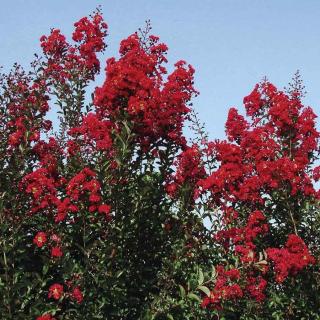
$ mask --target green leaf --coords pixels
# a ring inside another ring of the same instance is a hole
[[[211,294],[210,289],[205,286],[199,286],[198,289],[205,293],[209,298]]]
[[[186,294],[186,292],[183,286],[179,285],[180,294],[182,298],[184,298]]]
[[[199,267],[199,273],[198,284],[201,285],[204,281],[204,275],[201,269]]]
[[[116,274],[116,278],[119,278],[124,272],[124,270],[120,270],[122,271],[118,271]]]
[[[201,300],[197,295],[193,293],[189,293],[188,296],[189,299],[199,302],[201,302]]]

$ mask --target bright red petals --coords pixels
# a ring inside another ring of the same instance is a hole
[[[75,287],[72,292],[71,295],[72,299],[73,299],[79,304],[81,304],[83,300],[83,294],[79,287]]]
[[[239,280],[240,276],[239,270],[235,269],[231,269],[226,271],[221,265],[217,267],[218,276],[215,283],[215,286],[211,293],[210,297],[205,297],[201,305],[203,307],[212,306],[219,308],[220,304],[224,301],[230,300],[234,300],[242,298],[244,294],[239,284],[233,282]]]
[[[185,145],[185,140],[182,136],[182,124],[190,110],[187,106],[191,98],[196,92],[193,86],[193,79],[194,69],[189,65],[183,62],[176,63],[174,72],[165,81],[162,76],[167,72],[162,65],[166,61],[165,57],[167,46],[157,43],[156,37],[150,37],[147,43],[143,47],[137,35],[133,34],[121,43],[120,50],[121,56],[119,60],[112,58],[107,61],[106,74],[106,80],[102,87],[96,89],[94,102],[96,106],[97,112],[102,119],[106,118],[112,121],[117,118],[125,117],[133,126],[133,131],[136,135],[137,142],[141,143],[142,147],[147,148],[155,141],[167,139]],[[145,48],[149,46],[149,50]]]
[[[64,290],[62,285],[60,284],[54,283],[56,284],[51,285],[49,288],[48,298],[52,298],[56,300],[58,300],[63,296]]]
[[[73,128],[69,131],[69,135],[77,137],[78,142],[80,137],[83,139],[83,143],[91,148],[96,151],[102,151],[106,150],[111,149],[112,145],[112,140],[110,135],[112,126],[110,121],[103,120],[99,120],[98,116],[90,112],[85,118],[84,116],[81,126]]]
[[[92,170],[88,168],[84,168],[84,169],[73,177],[69,182],[67,186],[67,194],[71,200],[78,201],[82,196],[89,195],[89,201],[95,203],[100,201],[100,184],[96,178],[96,174]]]
[[[107,34],[107,25],[103,20],[101,14],[97,11],[91,19],[86,17],[79,20],[75,25],[75,30],[72,37],[76,44],[72,45],[67,42],[65,36],[62,35],[58,29],[52,29],[50,36],[42,36],[40,40],[43,51],[48,58],[48,63],[45,72],[47,76],[51,77],[56,81],[63,83],[73,78],[75,73],[82,74],[84,76],[84,80],[94,79],[94,76],[100,71],[100,63],[97,57],[97,53],[105,51],[106,46],[104,39]]]
[[[52,247],[51,252],[51,257],[55,258],[62,257],[63,255],[63,253],[60,247]]]
[[[277,282],[281,283],[290,275],[294,275],[306,267],[315,263],[315,259],[310,253],[305,243],[301,238],[294,234],[290,234],[284,248],[279,249],[275,248],[270,248],[266,250],[269,258],[274,264],[274,270]]]
[[[191,147],[187,147],[177,158],[175,162],[176,170],[175,174],[170,178],[170,183],[166,185],[166,189],[169,195],[174,196],[177,190],[181,187],[186,184],[192,189],[192,192],[194,192],[200,179],[204,178],[206,174],[202,160],[202,154],[198,146],[194,145]]]
[[[31,196],[31,208],[30,212],[35,213],[39,211],[44,210],[50,207],[55,206],[58,200],[57,197],[57,182],[52,176],[51,172],[44,168],[40,168],[27,175],[22,179],[21,184],[21,188],[25,190],[25,192]]]
[[[47,236],[45,232],[38,232],[35,237],[34,236],[33,242],[36,246],[40,248],[44,246],[47,241]]]
[[[106,204],[103,204],[98,207],[98,212],[106,215],[107,216],[108,216],[111,210],[111,206]]]
[[[48,314],[44,314],[44,315],[37,317],[36,320],[55,320],[55,319],[52,315]]]

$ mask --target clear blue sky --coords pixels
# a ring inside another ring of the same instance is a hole
[[[159,35],[162,41],[168,44],[170,51],[169,58],[171,64],[180,59],[186,60],[196,68],[196,86],[201,93],[194,103],[196,109],[200,114],[201,120],[205,122],[212,138],[224,137],[224,124],[229,106],[237,106],[242,110],[242,98],[252,90],[255,83],[260,81],[263,76],[267,76],[271,82],[280,87],[285,86],[296,70],[300,69],[308,94],[304,102],[312,107],[320,116],[320,1],[316,0],[184,0],[46,0],[2,0],[0,14],[0,64],[7,69],[16,61],[27,67],[34,53],[39,50],[39,39],[42,34],[47,34],[51,27],[57,27],[67,34],[71,33],[73,23],[81,17],[92,12],[97,5],[102,5],[105,18],[109,25],[108,47],[106,57],[116,55],[120,40],[143,26],[146,19],[151,19],[153,27],[153,34]]]

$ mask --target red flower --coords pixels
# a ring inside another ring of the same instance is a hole
[[[43,315],[42,315],[36,318],[38,319],[35,320],[55,320],[55,318],[54,318],[49,314],[45,314]]]
[[[69,198],[65,198],[63,201],[59,200],[57,204],[57,214],[55,217],[55,222],[57,223],[65,220],[67,216],[68,213],[74,213],[79,211],[78,207],[76,205],[72,204]]]
[[[94,151],[104,151],[110,149],[112,145],[112,140],[110,136],[111,128],[112,126],[110,121],[105,120],[101,121],[97,115],[93,113],[89,113],[88,115],[83,118],[81,126],[73,128],[69,130],[69,135],[77,137],[77,141],[80,141],[80,137],[82,137],[83,142]]]
[[[250,277],[247,279],[248,283],[246,287],[247,292],[258,302],[260,302],[264,300],[265,298],[264,290],[266,289],[267,285],[267,281],[261,277],[259,276],[258,278]]]
[[[294,275],[307,266],[315,263],[315,259],[310,253],[307,246],[301,238],[294,234],[290,234],[286,243],[285,248],[277,249],[279,248],[270,248],[266,250],[267,253],[270,260],[272,260],[274,264],[274,269],[276,276],[276,281],[281,283],[290,275]]]
[[[220,163],[219,167],[208,177],[202,180],[200,184],[204,190],[210,190],[217,204],[227,203],[234,204],[241,201],[251,202],[255,209],[257,203],[264,204],[269,198],[274,189],[284,187],[290,190],[291,196],[300,193],[306,196],[317,196],[311,178],[318,179],[317,169],[312,177],[310,168],[318,152],[317,147],[319,136],[315,124],[315,116],[311,108],[304,108],[297,97],[288,95],[278,90],[270,83],[267,82],[256,86],[252,93],[244,99],[247,115],[252,119],[251,124],[236,112],[235,108],[230,109],[228,120],[226,124],[226,130],[229,140],[216,142],[211,145],[212,153]]]
[[[49,289],[48,297],[51,298],[56,299],[54,300],[59,300],[63,294],[63,286],[60,284],[54,283],[56,284],[51,285]]]
[[[24,189],[27,194],[29,194],[32,199],[31,208],[31,213],[35,213],[41,210],[45,210],[47,208],[51,206],[55,206],[57,199],[56,195],[57,191],[56,189],[57,183],[50,172],[45,168],[38,168],[33,172],[25,176],[22,180],[20,187]]]
[[[202,301],[201,306],[203,308],[205,308],[210,305],[211,301],[210,297],[206,296],[205,296]]]
[[[48,37],[43,35],[40,39],[41,43],[41,47],[42,47],[45,54],[51,55],[57,58],[63,54],[67,47],[66,39],[64,35],[61,34],[59,29],[53,29],[51,33]]]
[[[248,123],[244,118],[243,116],[239,115],[237,110],[235,108],[231,108],[229,109],[228,118],[226,124],[226,132],[230,141],[238,141],[244,133],[248,128]]]
[[[72,45],[67,42],[65,36],[60,33],[60,30],[56,29],[52,29],[50,36],[42,36],[40,40],[43,51],[48,60],[47,68],[43,71],[47,76],[63,83],[68,79],[74,76],[76,70],[78,75],[82,73],[82,77],[87,80],[93,80],[95,75],[100,70],[100,64],[96,53],[105,51],[106,45],[103,38],[107,35],[107,25],[103,20],[101,15],[97,12],[91,19],[85,17],[81,19],[75,25],[75,30],[72,37],[76,44]]]
[[[98,211],[99,213],[103,213],[103,214],[107,215],[109,214],[111,210],[111,206],[106,204],[103,204],[99,206]]]
[[[47,238],[46,233],[42,232],[38,232],[34,238],[32,242],[40,248],[47,242]]]
[[[173,183],[168,184],[165,186],[166,192],[167,192],[169,196],[173,198],[175,195],[178,188],[178,186],[175,182],[171,182]]]
[[[63,253],[60,247],[52,247],[51,252],[51,257],[60,257],[64,254]]]
[[[83,295],[80,289],[78,288],[80,287],[75,287],[72,292],[72,295],[71,295],[74,300],[76,300],[76,301],[79,305],[83,300]]]
[[[232,281],[237,281],[240,277],[240,273],[238,269],[231,269],[226,271],[223,266],[217,266],[218,276],[216,280],[215,286],[210,295],[210,297],[205,297],[202,302],[201,307],[205,308],[211,305],[219,307],[222,302],[226,300],[235,300],[239,299],[243,297],[243,291],[240,286],[240,285],[236,283],[232,283]]]
[[[92,171],[92,170],[88,168],[84,168],[84,169],[74,176],[69,182],[67,186],[67,193],[71,200],[78,201],[80,197],[86,194],[90,195],[89,196],[89,201],[95,203],[100,197],[99,192],[100,194],[100,184],[96,178],[96,173]]]
[[[125,111],[132,126],[131,130],[135,135],[136,142],[140,144],[143,150],[148,150],[152,143],[161,139],[173,141],[180,145],[185,145],[186,141],[182,134],[183,123],[190,110],[188,106],[193,95],[197,93],[193,86],[194,69],[183,61],[176,62],[174,71],[164,80],[163,75],[168,73],[163,65],[166,61],[167,46],[158,42],[158,38],[152,36],[146,40],[146,44],[142,45],[138,35],[134,34],[121,42],[119,59],[112,58],[108,59],[106,69],[106,79],[102,87],[96,89],[94,100],[96,111],[102,121],[109,119],[116,119]],[[126,101],[120,104],[119,101]]]

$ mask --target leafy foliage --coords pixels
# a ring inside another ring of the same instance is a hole
[[[171,74],[165,69],[167,48],[156,36],[150,34],[150,25],[120,42],[119,59],[109,58],[106,63],[104,83],[90,95],[89,86],[100,71],[99,54],[105,51],[108,27],[98,9],[91,16],[80,19],[76,24],[71,43],[57,28],[40,38],[43,55],[36,58],[29,73],[25,73],[19,65],[15,65],[9,74],[1,76],[0,111],[0,228],[0,310],[2,319],[56,320],[61,319],[125,319],[164,320],[178,319],[319,319],[319,217],[318,194],[313,185],[320,176],[317,166],[319,134],[315,127],[315,116],[311,108],[305,108],[301,101],[304,90],[298,75],[286,93],[278,90],[267,81],[257,85],[251,94],[244,99],[248,120],[231,108],[226,125],[227,140],[210,142],[192,107],[191,99],[198,94],[193,83],[194,69],[184,61],[177,61]],[[197,135],[189,144],[182,131],[188,121]],[[59,127],[55,130],[47,117],[49,109],[59,114]],[[208,230],[202,221],[207,218],[212,226]]]

